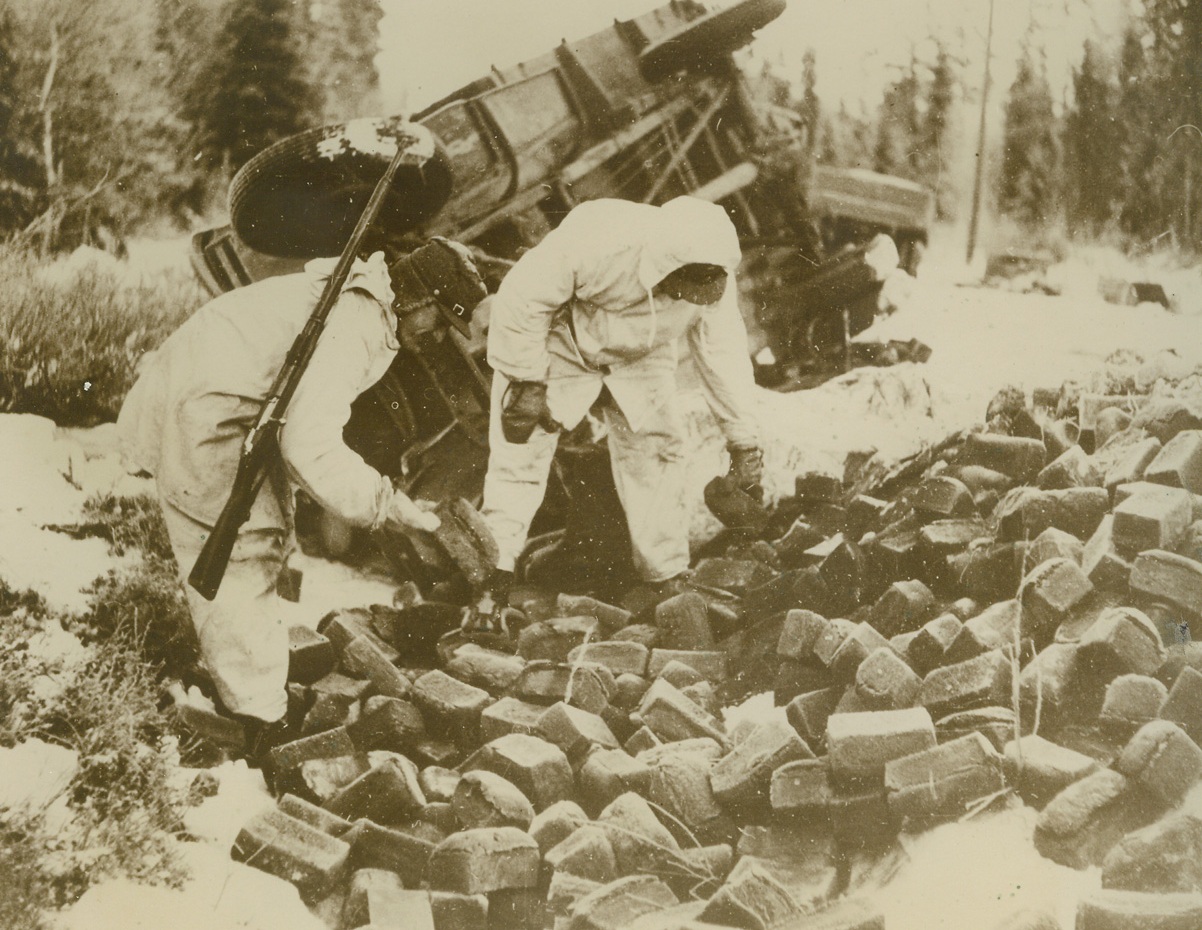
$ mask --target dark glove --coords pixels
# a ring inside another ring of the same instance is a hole
[[[541,425],[547,432],[555,432],[561,427],[552,417],[546,401],[547,387],[544,383],[531,381],[513,381],[506,388],[502,401],[501,424],[504,437],[509,443],[522,444],[528,442],[536,427]]]
[[[514,633],[525,621],[524,613],[508,605],[508,594],[513,581],[513,573],[495,569],[489,580],[475,601],[465,612],[461,625],[461,632],[469,636],[509,636],[512,625]]]
[[[733,446],[728,448],[731,460],[728,476],[741,489],[759,503],[763,499],[763,458],[762,451],[755,447]]]

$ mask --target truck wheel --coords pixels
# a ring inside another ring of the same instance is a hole
[[[785,0],[740,0],[725,9],[710,12],[691,22],[676,32],[648,46],[639,54],[639,69],[649,82],[661,80],[680,70],[708,66],[749,42],[754,32],[778,17],[786,7]]]
[[[439,210],[450,197],[452,181],[450,159],[441,144],[421,125],[392,117],[362,120],[311,129],[276,142],[251,158],[232,178],[229,194],[231,225],[239,238],[254,250],[276,257],[307,258],[340,254],[391,158],[388,143],[419,147],[433,142],[433,154],[425,162],[402,165],[379,217],[379,226],[400,232],[415,228]]]

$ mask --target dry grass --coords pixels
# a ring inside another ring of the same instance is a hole
[[[44,866],[46,843],[40,821],[6,816],[0,820],[0,925],[9,930],[45,930],[48,924],[45,908],[54,895],[53,883]]]
[[[46,925],[45,911],[72,903],[94,882],[113,875],[150,883],[176,884],[184,878],[173,836],[181,831],[180,811],[184,802],[170,778],[180,752],[158,709],[161,669],[194,661],[186,607],[157,506],[152,499],[99,497],[86,504],[87,532],[108,539],[114,550],[140,552],[143,558],[134,569],[112,574],[95,585],[90,613],[64,621],[89,645],[89,655],[76,665],[36,657],[29,642],[42,628],[61,622],[34,593],[11,591],[0,582],[0,745],[13,746],[35,738],[74,750],[79,767],[64,796],[69,820],[49,831],[39,818],[19,817],[0,810],[0,927],[39,930]]]
[[[14,612],[0,621],[0,745],[11,746],[36,739],[74,750],[79,767],[65,794],[66,818],[49,831],[40,818],[0,811],[0,926],[33,930],[42,926],[41,909],[70,905],[93,883],[115,875],[153,883],[178,883],[183,877],[172,835],[179,832],[182,801],[169,776],[178,752],[157,709],[158,687],[155,670],[142,659],[137,644],[122,635],[94,645],[87,659],[75,665],[33,657],[28,642],[40,627],[57,619]]]
[[[146,663],[157,671],[179,678],[197,662],[197,651],[186,600],[173,563],[149,556],[134,568],[112,572],[92,585],[90,609],[74,627],[74,631],[86,642],[120,639],[132,646]]]
[[[29,655],[29,639],[39,631],[46,616],[45,606],[38,595],[28,592],[14,592],[0,579],[0,747],[10,747],[31,735],[36,712],[33,708],[36,676],[42,671],[32,661]]]
[[[115,555],[123,555],[131,551],[140,551],[143,555],[171,563],[174,557],[159,504],[152,496],[143,494],[131,497],[105,494],[91,497],[84,504],[83,517],[92,534],[108,540]]]
[[[147,494],[129,498],[98,494],[84,503],[84,521],[78,528],[81,534],[106,539],[115,555],[131,553],[142,556],[134,566],[112,572],[92,584],[90,610],[71,625],[84,642],[104,642],[116,638],[130,645],[156,672],[178,678],[197,662],[197,650],[188,610],[159,504]]]
[[[45,711],[41,720],[48,738],[78,751],[81,766],[69,790],[69,803],[75,815],[75,846],[80,868],[66,870],[68,897],[74,897],[72,885],[90,883],[104,875],[119,875],[153,883],[177,883],[182,876],[170,836],[181,831],[179,811],[183,800],[170,782],[170,769],[176,752],[157,707],[158,685],[154,671],[142,659],[136,644],[118,638],[96,648],[94,656]]]
[[[179,276],[131,283],[102,268],[92,267],[60,281],[36,258],[14,249],[0,249],[0,406],[2,412],[35,413],[52,419],[61,426],[88,426],[114,420],[135,375],[136,364],[143,354],[158,345],[198,307],[203,297],[195,283]]]

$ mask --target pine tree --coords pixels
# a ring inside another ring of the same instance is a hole
[[[920,86],[917,60],[913,55],[908,66],[886,90],[879,112],[876,144],[873,150],[873,164],[876,171],[917,180],[920,170],[917,154],[921,120],[919,110]]]
[[[871,168],[874,162],[873,158],[874,136],[872,122],[862,108],[860,114],[852,114],[844,101],[840,101],[839,110],[832,115],[823,117],[818,160],[822,164],[844,167]]]
[[[155,0],[154,44],[156,48],[170,64],[170,73],[167,80],[168,90],[177,110],[184,112],[194,102],[191,96],[200,84],[200,74],[211,70],[217,57],[217,40],[221,35],[223,26],[229,15],[228,6],[223,0],[201,0],[197,2],[182,2],[178,0]]]
[[[196,126],[199,150],[211,167],[235,170],[264,148],[317,122],[315,92],[304,79],[300,56],[292,34],[288,0],[233,0],[211,64],[199,71],[190,96],[194,103],[184,112]]]
[[[1146,183],[1157,196],[1157,203],[1146,205],[1149,211],[1178,244],[1193,248],[1202,248],[1202,72],[1202,0],[1148,0],[1144,4],[1144,22],[1149,42],[1144,64],[1146,88],[1153,94],[1154,107],[1144,116],[1159,139],[1159,150],[1155,161],[1144,165]]]
[[[816,68],[816,54],[812,47],[806,49],[803,58],[802,98],[797,107],[806,130],[806,145],[812,159],[818,150],[822,112],[820,100],[816,92],[817,73]]]
[[[939,219],[954,219],[955,194],[951,172],[947,170],[951,158],[952,120],[957,81],[954,62],[946,46],[940,41],[926,96],[926,108],[922,120],[918,151],[921,167],[919,179],[936,192],[936,212]]]
[[[12,10],[4,9],[0,11],[0,237],[4,237],[25,227],[35,214],[41,192],[40,178],[36,162],[31,154],[29,142],[22,131],[17,117],[21,90],[18,80],[18,69],[12,53],[18,39]]]
[[[1017,75],[1011,87],[1005,109],[1004,148],[997,207],[1027,228],[1035,229],[1047,223],[1053,216],[1059,202],[1058,189],[1059,154],[1053,99],[1043,68],[1035,64],[1028,49],[1020,61]]]
[[[1167,121],[1166,103],[1161,99],[1153,61],[1144,49],[1142,28],[1130,23],[1124,35],[1119,67],[1119,88],[1116,128],[1119,173],[1120,227],[1129,245],[1147,244],[1160,238],[1166,231],[1162,190],[1163,174],[1156,164],[1163,150],[1159,136],[1162,124]]]
[[[1096,236],[1112,223],[1122,193],[1121,160],[1117,158],[1119,138],[1116,126],[1116,94],[1105,58],[1093,42],[1086,41],[1081,65],[1073,74],[1074,100],[1066,118],[1064,139],[1067,207],[1070,230]]]
[[[358,116],[379,115],[379,79],[375,61],[379,48],[379,23],[384,13],[378,0],[317,0],[296,5],[296,39],[304,53],[304,78],[317,92],[320,102],[317,112],[322,123],[343,121]]]
[[[156,0],[155,47],[168,63],[165,87],[173,120],[180,126],[181,134],[172,170],[176,182],[173,196],[164,205],[170,214],[182,217],[193,217],[211,212],[214,206],[224,207],[227,177],[222,171],[214,170],[214,161],[206,159],[199,143],[202,133],[195,121],[210,88],[206,82],[217,57],[217,41],[228,13],[222,0],[183,3],[178,0]]]

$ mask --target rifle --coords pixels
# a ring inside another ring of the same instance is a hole
[[[399,139],[397,151],[368,201],[311,315],[290,348],[252,427],[244,440],[232,490],[188,577],[189,584],[205,599],[213,600],[225,573],[238,532],[249,517],[251,508],[266,477],[269,461],[278,450],[278,441],[288,405],[312,356],[328,316],[339,297],[367,230],[376,219],[397,171],[407,158],[413,158]]]

